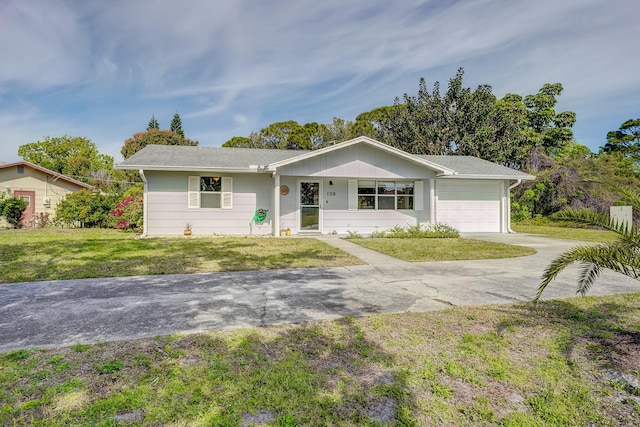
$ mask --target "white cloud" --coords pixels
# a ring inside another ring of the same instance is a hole
[[[249,119],[248,118],[248,117],[242,114],[236,114],[233,116],[234,122],[237,125],[242,125],[247,123]]]
[[[49,86],[74,83],[82,79],[86,68],[85,60],[90,54],[90,46],[83,30],[84,26],[73,12],[63,4],[43,1],[32,1],[8,0],[0,4],[0,50],[4,66],[0,67],[0,83],[4,85],[9,82],[24,86],[29,89],[45,88]]]
[[[511,0],[485,0],[470,2],[423,1],[392,3],[380,0],[303,2],[297,1],[134,1],[82,1],[9,0],[0,4],[0,99],[5,106],[17,102],[33,113],[22,120],[10,119],[12,109],[0,105],[0,121],[26,139],[42,128],[39,123],[54,124],[45,134],[52,134],[63,126],[82,131],[111,150],[137,130],[142,130],[151,114],[172,115],[177,109],[188,124],[186,133],[206,145],[220,144],[231,136],[255,131],[275,120],[328,121],[335,115],[351,120],[358,113],[392,102],[394,97],[417,92],[418,77],[425,76],[429,85],[438,79],[444,88],[459,66],[465,67],[465,85],[490,84],[498,97],[507,92],[526,94],[535,92],[546,82],[562,82],[565,88],[558,108],[577,111],[579,129],[582,114],[588,117],[623,115],[620,121],[639,115],[637,99],[640,82],[640,60],[634,53],[640,30],[634,20],[640,8],[634,0],[619,0],[614,5],[596,0],[539,1]]]

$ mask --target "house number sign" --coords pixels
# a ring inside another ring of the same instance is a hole
[[[328,191],[327,194],[327,196],[335,196],[336,194],[336,192],[334,191]]]

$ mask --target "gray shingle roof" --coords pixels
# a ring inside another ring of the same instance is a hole
[[[455,170],[458,175],[478,175],[501,176],[508,176],[516,178],[528,179],[533,178],[532,176],[516,170],[488,161],[476,157],[468,156],[460,156],[454,155],[450,156],[444,155],[418,155],[416,156],[447,168]]]
[[[265,149],[179,146],[155,145],[148,145],[118,165],[118,168],[127,169],[169,168],[186,170],[191,169],[248,169],[253,165],[264,165],[291,158],[302,154],[306,151],[294,150],[285,150]]]
[[[120,169],[169,170],[231,170],[244,171],[255,170],[255,166],[265,166],[302,155],[310,151],[265,149],[216,147],[149,145],[116,166]],[[416,155],[418,157],[454,171],[459,175],[502,177],[513,179],[532,179],[532,176],[476,157],[464,156]]]

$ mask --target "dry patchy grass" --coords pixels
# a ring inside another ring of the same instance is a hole
[[[293,425],[501,425],[505,426],[580,425],[639,425],[640,419],[638,358],[640,322],[640,294],[548,301],[538,303],[450,309],[438,312],[385,315],[255,329],[244,329],[90,345],[47,350],[20,350],[0,355],[0,423],[8,425],[226,425]]]
[[[173,274],[227,271],[339,266],[361,264],[360,260],[315,239],[254,237],[191,237],[142,238],[115,230],[83,229],[68,230],[34,229],[0,231],[0,283],[83,278]]]

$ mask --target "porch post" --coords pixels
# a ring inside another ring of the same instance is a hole
[[[436,179],[432,178],[430,179],[429,180],[429,213],[430,217],[429,222],[433,225],[436,221],[435,214],[436,210],[435,203],[435,180]]]
[[[273,212],[273,231],[274,237],[278,237],[280,234],[280,175],[274,172],[273,176],[274,180],[274,197]]]

